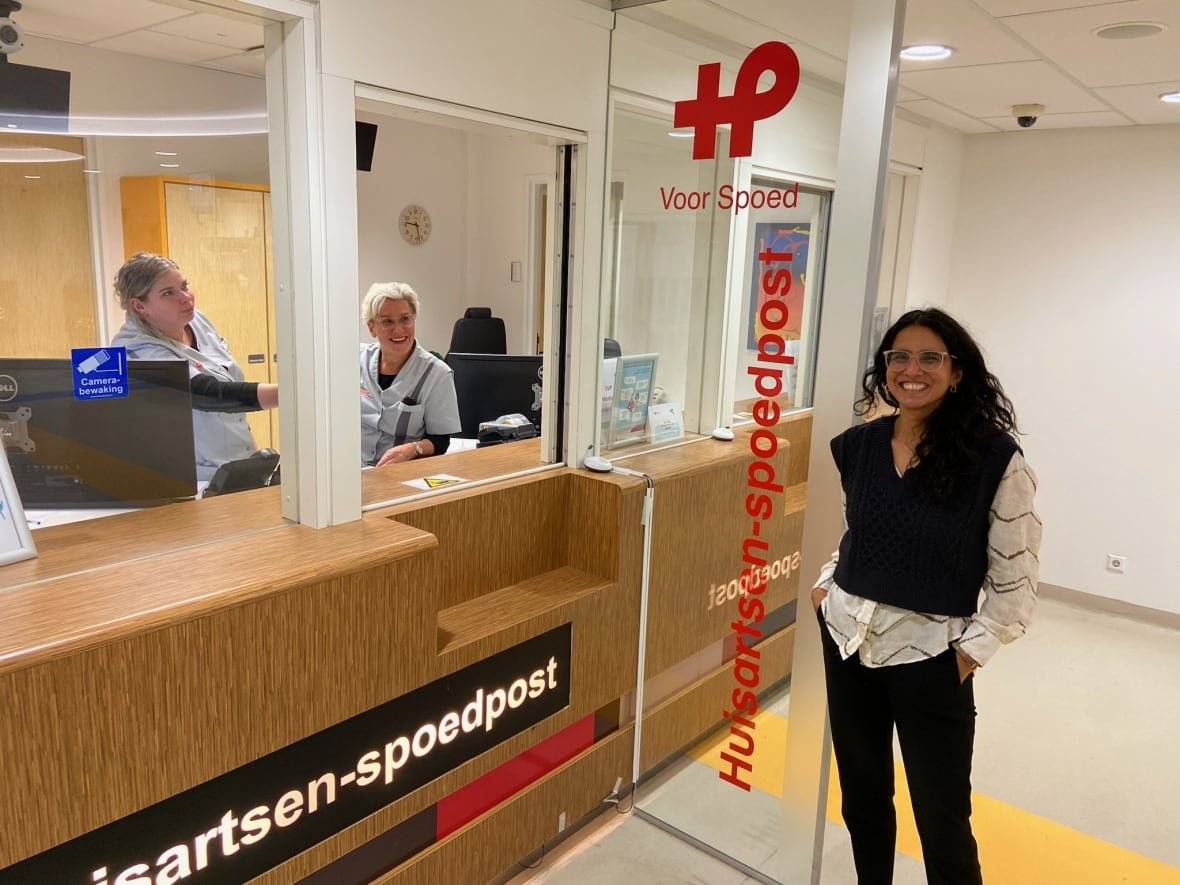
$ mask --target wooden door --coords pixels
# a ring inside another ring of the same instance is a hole
[[[165,182],[165,205],[169,255],[177,262],[194,290],[197,307],[208,317],[222,335],[249,382],[269,382],[271,375],[270,325],[267,306],[267,255],[264,210],[264,190],[177,182]],[[247,415],[257,447],[272,446],[270,415],[263,411]]]
[[[83,171],[85,148],[82,139],[60,136],[0,133],[0,151],[11,152],[14,158],[33,148],[48,148],[77,154],[80,159],[44,163],[0,162],[0,245],[5,259],[0,262],[0,355],[27,357],[68,357],[70,348],[99,345],[97,334],[95,285],[91,246],[87,185]]]

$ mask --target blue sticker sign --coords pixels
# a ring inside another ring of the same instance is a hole
[[[101,348],[75,348],[71,350],[71,362],[75,400],[86,400],[125,397],[130,393],[127,372],[127,359],[125,347],[105,347]]]

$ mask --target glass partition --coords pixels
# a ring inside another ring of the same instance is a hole
[[[364,86],[357,89],[358,340],[360,344],[363,506],[368,510],[468,483],[551,466],[556,415],[560,414],[558,330],[553,320],[562,314],[564,294],[557,259],[557,243],[574,218],[561,198],[564,154],[584,136],[567,130]],[[419,440],[429,461],[417,466],[435,482],[388,480],[384,466],[403,460],[397,453]],[[394,436],[399,415],[408,415],[405,440]],[[476,449],[457,466],[450,455]],[[404,406],[407,395],[422,405]]]
[[[6,257],[0,272],[0,375],[11,379],[0,416],[6,452],[34,528],[122,509],[193,498],[208,486],[221,465],[278,447],[276,375],[263,22],[144,0],[117,18],[97,8],[63,13],[29,4],[11,15],[26,33],[25,46],[0,62],[0,234]],[[274,459],[253,460],[250,480],[232,470],[229,484],[262,485],[274,472]],[[142,251],[160,257],[140,260],[114,281],[127,258]]]
[[[721,463],[710,484],[689,470],[655,481],[652,536],[675,555],[653,551],[646,614],[635,808],[644,818],[704,849],[758,881],[783,881],[796,860],[784,854],[799,819],[814,818],[818,795],[787,780],[785,761],[800,576],[809,422],[823,293],[823,272],[841,113],[840,80],[848,33],[834,23],[825,47],[799,45],[749,19],[738,22],[690,0],[670,0],[620,11],[612,34],[610,118],[601,291],[604,349],[598,454],[626,467],[633,451],[684,444],[682,464],[692,464],[692,445]],[[804,72],[792,98],[776,112],[763,101],[748,145],[738,107],[754,108],[751,90],[767,93],[788,80],[791,54]],[[747,470],[759,464],[782,478],[762,511]],[[717,115],[713,149],[694,143],[694,127],[674,125],[694,117]],[[719,426],[731,429],[735,448],[723,450],[709,439]],[[710,518],[678,520],[677,508],[706,508]],[[810,15],[808,4],[790,3],[799,15]],[[759,55],[754,47],[777,43]]]
[[[750,207],[747,217],[745,242],[742,250],[741,283],[742,300],[733,395],[733,423],[752,423],[752,406],[762,396],[756,387],[758,356],[780,353],[777,340],[764,338],[769,331],[759,314],[770,296],[762,282],[763,274],[773,273],[786,313],[783,325],[773,331],[783,339],[782,352],[793,360],[783,366],[782,392],[773,398],[784,412],[812,405],[814,355],[818,332],[824,259],[831,192],[786,179],[755,175],[751,180],[751,191],[763,194],[761,208]]]
[[[718,186],[732,180],[734,164],[727,159],[728,134],[721,130],[716,139],[718,160],[693,160],[693,142],[664,115],[615,103],[611,122],[611,157],[607,231],[604,237],[602,409],[598,451],[614,455],[634,452],[651,443],[662,443],[709,433],[715,428],[716,402],[709,402],[709,374],[715,373],[723,328],[716,318],[723,312],[725,296],[725,260],[732,216],[716,209]]]

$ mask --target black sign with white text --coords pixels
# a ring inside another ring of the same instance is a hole
[[[0,871],[0,885],[234,885],[250,880],[566,707],[570,696],[571,625],[565,624],[202,784]]]

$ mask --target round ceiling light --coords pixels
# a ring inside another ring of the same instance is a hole
[[[6,147],[0,148],[0,163],[44,163],[76,161],[85,159],[83,155],[54,148],[29,146],[31,147]]]
[[[1180,104],[1180,91],[1173,91],[1160,94],[1158,99],[1166,103],[1173,103]]]
[[[902,59],[921,61],[932,61],[946,59],[954,53],[954,48],[941,44],[914,44],[902,48],[899,54]]]
[[[1167,25],[1151,22],[1124,22],[1101,27],[1092,32],[1098,38],[1114,40],[1137,39],[1153,36],[1167,29]]]

